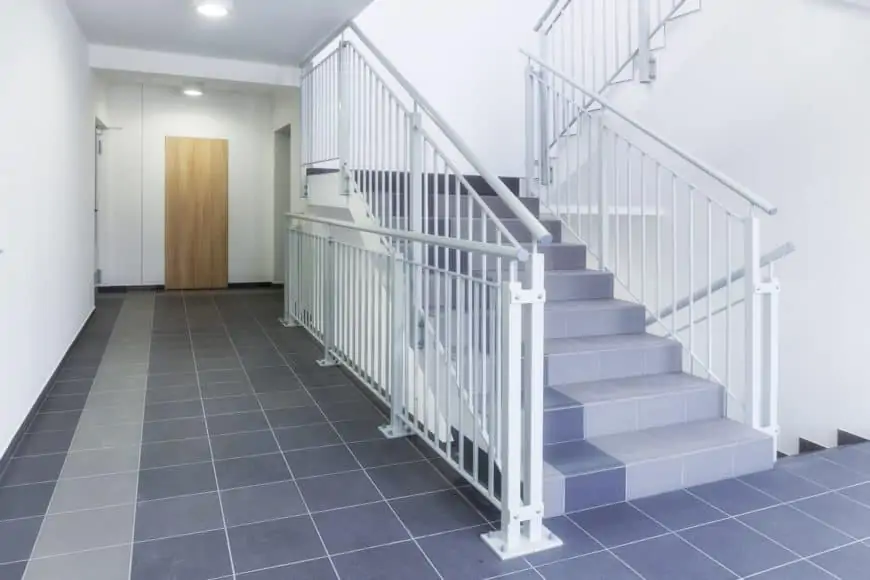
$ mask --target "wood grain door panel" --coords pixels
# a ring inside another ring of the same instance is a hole
[[[223,140],[166,137],[165,229],[165,285],[167,289],[198,289],[225,288],[228,283],[228,142]]]

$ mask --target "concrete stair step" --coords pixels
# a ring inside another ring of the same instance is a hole
[[[544,447],[545,472],[544,477],[546,516],[550,517],[623,501],[636,499],[770,469],[774,463],[774,439],[740,423],[721,418],[666,426],[578,441],[552,444]]]
[[[723,389],[720,385],[692,375],[677,372],[673,373],[570,384],[545,388],[545,415],[544,422],[545,444],[586,439],[621,433],[634,432],[650,428],[719,418],[723,416]]]
[[[467,218],[470,212],[472,217],[481,217],[484,213],[479,204],[472,197],[465,195],[446,195],[430,193],[427,199],[426,215],[432,217],[455,216],[458,212],[460,216]],[[407,215],[406,205],[407,201],[403,194],[393,193],[386,193],[383,197],[377,196],[376,203],[385,205],[384,210],[396,216],[403,216]],[[515,214],[502,199],[494,195],[482,195],[481,199],[492,211],[497,217],[506,218],[515,218]],[[536,217],[540,215],[540,200],[536,198],[527,198],[517,197]]]
[[[551,304],[562,301],[585,300],[612,298],[614,290],[613,277],[611,273],[594,270],[551,270],[546,272],[545,279],[545,286],[547,294],[547,302]]]
[[[613,335],[635,334],[644,332],[646,327],[646,312],[643,306],[630,302],[609,298],[604,299],[551,302],[545,304],[545,338],[571,338]]]
[[[545,386],[554,386],[593,381],[677,372],[681,370],[682,348],[678,342],[648,334],[630,334],[628,335],[549,339],[545,340]]]

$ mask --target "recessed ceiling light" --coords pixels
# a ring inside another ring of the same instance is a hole
[[[192,97],[200,97],[204,95],[202,88],[198,86],[187,86],[182,91],[185,96]]]
[[[228,16],[232,8],[232,0],[196,0],[195,3],[196,8],[199,14],[211,18],[222,18]]]

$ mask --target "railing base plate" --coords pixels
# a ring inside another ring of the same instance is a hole
[[[379,431],[388,439],[398,439],[407,437],[413,434],[412,430],[404,426],[398,427],[391,424],[386,424],[378,427]]]
[[[503,532],[499,530],[482,534],[481,538],[500,559],[507,560],[532,554],[556,548],[562,546],[563,542],[556,536],[546,528],[543,528],[541,540],[536,542],[530,542],[527,538],[523,537],[514,545],[509,547],[505,544]]]
[[[338,365],[337,361],[331,358],[326,358],[322,359],[316,360],[316,364],[321,367],[333,367]]]
[[[295,320],[281,317],[283,318],[278,319],[279,322],[283,327],[288,328],[298,327],[299,325]]]

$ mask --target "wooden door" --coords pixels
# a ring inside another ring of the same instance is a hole
[[[165,285],[167,289],[198,289],[225,288],[228,283],[228,142],[223,140],[166,137],[165,191]]]

